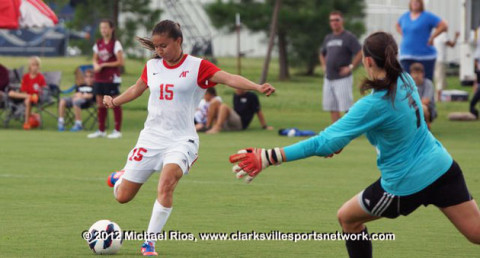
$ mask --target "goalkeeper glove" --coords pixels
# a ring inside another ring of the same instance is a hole
[[[236,173],[237,178],[242,178],[246,175],[248,175],[245,180],[248,183],[252,181],[261,171],[271,165],[279,165],[283,162],[283,158],[281,153],[280,148],[267,149],[253,148],[241,149],[237,154],[230,155],[230,163],[239,163],[233,166],[233,172]]]

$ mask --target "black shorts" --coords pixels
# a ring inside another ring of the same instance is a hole
[[[93,86],[93,91],[94,95],[103,95],[116,96],[120,94],[120,92],[119,88],[120,84],[118,83],[107,83],[95,82]]]
[[[473,199],[468,190],[461,170],[457,163],[454,161],[448,171],[430,185],[415,194],[404,196],[396,196],[385,191],[381,186],[380,179],[365,189],[359,196],[359,200],[360,204],[365,211],[371,215],[380,217],[395,218],[401,215],[406,216],[415,210],[421,205],[425,206],[432,204],[440,208],[443,208],[469,201]]]

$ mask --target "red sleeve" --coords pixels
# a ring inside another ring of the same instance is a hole
[[[207,81],[217,72],[221,70],[213,64],[207,60],[202,60],[200,64],[197,80],[197,82],[198,86],[204,89],[212,87],[216,85],[216,83],[211,82]]]
[[[145,64],[141,77],[142,81],[146,84],[147,84],[147,88],[148,87],[148,83],[147,68],[147,64]]]

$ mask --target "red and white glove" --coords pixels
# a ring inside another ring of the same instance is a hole
[[[283,158],[281,153],[280,148],[267,149],[253,148],[241,149],[237,154],[230,155],[230,163],[239,163],[234,165],[232,169],[235,174],[236,172],[236,177],[240,179],[247,175],[248,175],[245,180],[248,184],[264,169],[271,165],[279,165],[283,162]]]

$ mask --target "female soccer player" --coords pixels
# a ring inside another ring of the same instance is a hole
[[[268,96],[276,90],[269,84],[259,85],[239,76],[222,71],[210,62],[183,53],[182,46],[183,37],[180,25],[169,20],[163,20],[154,27],[151,39],[139,38],[140,42],[149,49],[155,51],[156,57],[147,62],[141,76],[136,83],[118,97],[105,96],[103,100],[106,107],[114,108],[137,98],[146,90],[151,90],[148,105],[148,116],[135,148],[129,153],[123,176],[121,172],[114,173],[109,178],[109,184],[114,187],[114,194],[117,201],[121,203],[125,203],[132,200],[144,182],[156,171],[161,170],[158,186],[158,194],[153,209],[148,229],[148,234],[155,234],[160,233],[172,210],[173,196],[174,189],[183,175],[187,173],[197,158],[199,139],[194,126],[194,113],[207,88],[212,87],[219,83],[238,89],[255,90]],[[142,245],[142,254],[147,255],[156,255],[153,236]]]
[[[121,81],[119,68],[124,65],[123,50],[121,43],[115,38],[115,30],[113,22],[111,20],[105,19],[100,22],[99,27],[102,36],[93,47],[93,63],[95,75],[94,90],[98,109],[97,113],[99,128],[96,132],[89,134],[88,138],[106,137],[105,126],[107,114],[107,110],[103,103],[103,96],[107,95],[115,97],[121,93],[119,89]],[[113,108],[115,125],[113,132],[107,136],[108,138],[115,139],[121,137],[122,110],[120,106]]]
[[[410,76],[403,71],[397,59],[397,46],[392,36],[383,32],[377,32],[366,38],[363,47],[363,63],[369,78],[364,81],[361,91],[372,90],[371,94],[359,99],[345,116],[316,136],[284,148],[262,149],[246,149],[229,157],[232,163],[240,162],[234,168],[238,178],[247,175],[247,181],[251,181],[261,170],[269,166],[314,156],[331,156],[338,153],[353,139],[365,133],[369,141],[377,150],[377,162],[381,175],[380,179],[342,205],[337,215],[344,233],[368,233],[364,223],[384,217],[395,218],[401,215],[408,215],[421,205],[433,204],[439,208],[469,241],[480,244],[480,212],[477,205],[468,191],[460,168],[440,142],[430,133],[423,118],[421,103],[415,84]],[[350,257],[372,257],[371,241],[355,241],[347,240],[346,245]]]

